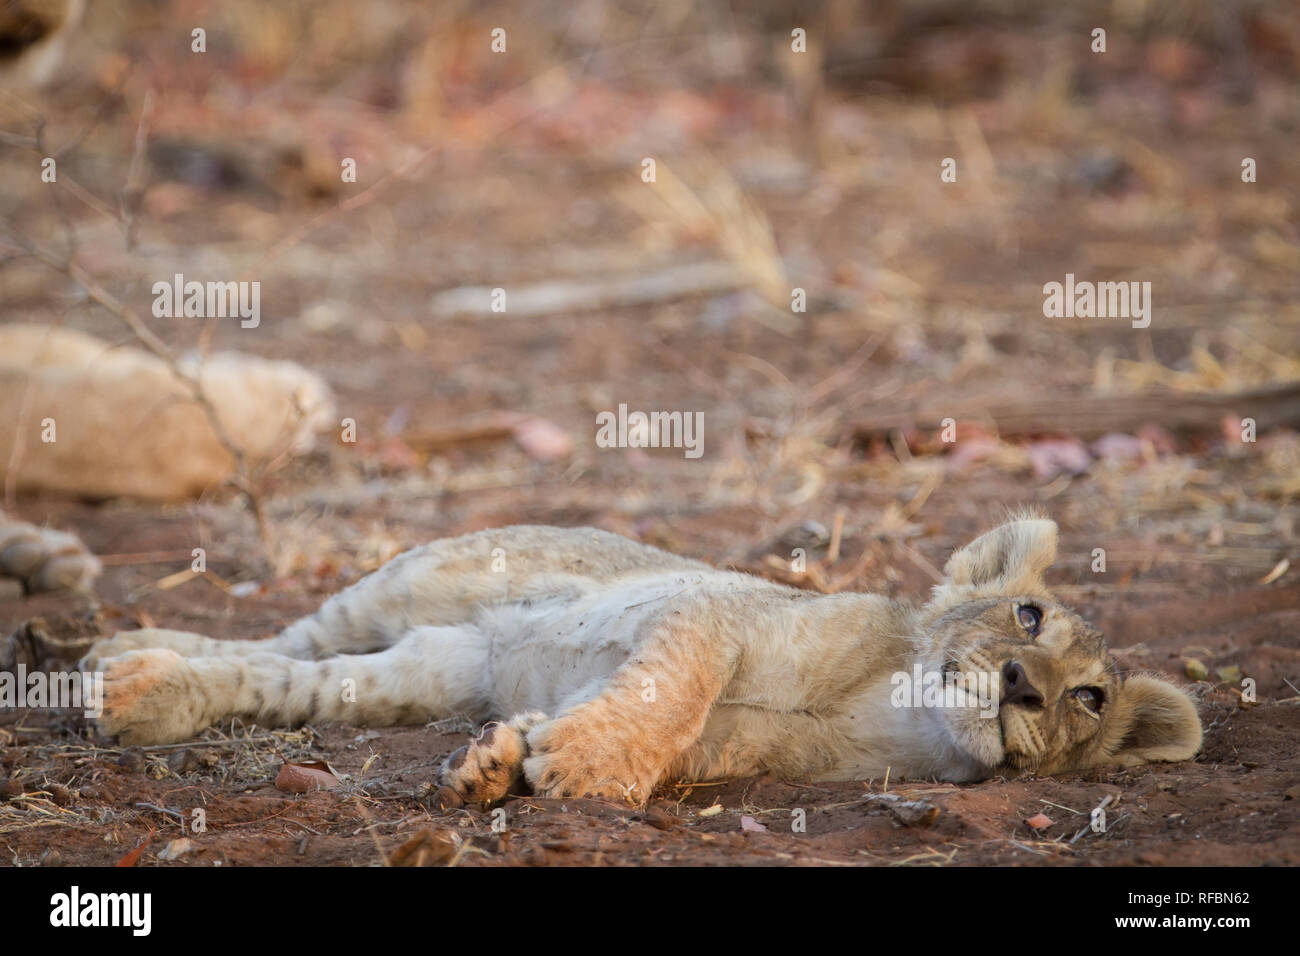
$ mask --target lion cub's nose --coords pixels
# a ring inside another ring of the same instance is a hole
[[[1041,706],[1044,700],[1042,694],[1032,686],[1022,665],[1017,661],[1009,661],[1002,666],[1002,692],[1001,705],[1017,703],[1032,707]]]

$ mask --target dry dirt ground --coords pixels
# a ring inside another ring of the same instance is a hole
[[[0,598],[0,634],[40,616],[56,631],[166,626],[226,637],[266,637],[402,549],[436,537],[518,522],[600,526],[677,552],[820,589],[847,588],[921,597],[952,550],[1014,505],[1037,504],[1062,524],[1061,559],[1049,580],[1104,629],[1124,669],[1156,669],[1192,685],[1207,730],[1203,753],[1187,764],[964,784],[881,780],[825,785],[754,778],[662,789],[646,812],[594,801],[509,800],[504,815],[430,807],[426,784],[470,729],[453,720],[419,728],[216,728],[200,743],[127,753],[63,714],[0,713],[0,862],[109,865],[129,855],[140,866],[373,864],[1086,865],[1295,865],[1300,863],[1300,436],[1278,427],[1242,443],[1237,405],[1187,431],[1165,427],[1159,412],[1107,444],[1054,430],[1002,438],[976,414],[960,421],[955,445],[918,426],[867,438],[853,424],[920,405],[1168,391],[1226,393],[1300,376],[1300,204],[1294,150],[1300,94],[1286,66],[1262,65],[1243,104],[1234,73],[1189,40],[1115,35],[1104,64],[1028,30],[992,34],[1004,64],[994,90],[959,98],[886,78],[791,95],[779,69],[672,84],[700,66],[688,40],[661,41],[646,53],[570,64],[530,85],[547,58],[534,50],[496,67],[471,42],[486,21],[439,32],[430,12],[395,4],[409,23],[443,39],[399,44],[338,79],[328,53],[347,25],[302,47],[240,46],[247,23],[232,21],[202,64],[162,43],[169,21],[94,33],[73,81],[38,101],[43,139],[77,142],[60,163],[63,211],[76,225],[75,257],[179,349],[198,342],[303,362],[326,376],[359,436],[255,474],[264,534],[240,493],[221,488],[195,503],[80,502],[21,495],[9,505],[18,516],[76,530],[107,565],[94,606],[69,595]],[[523,315],[462,314],[434,294],[467,285],[515,289],[552,278],[628,277],[701,260],[733,264],[747,276],[736,288],[646,303]],[[0,265],[3,320],[63,322],[126,343],[132,336],[63,278],[22,257]],[[262,281],[262,326],[148,319],[151,282],[176,274]],[[1066,274],[1154,283],[1153,324],[1043,317],[1042,285]],[[703,411],[705,455],[595,447],[594,413],[618,408]],[[0,154],[7,194],[0,216],[60,250],[68,235],[17,145]],[[338,789],[295,796],[274,787],[284,761],[327,760],[342,778]],[[490,415],[520,412],[547,424],[545,445],[512,440]],[[118,206],[151,90],[144,186]],[[938,815],[905,824],[878,794],[932,802]],[[958,31],[941,60],[976,72]],[[359,183],[334,182],[339,155],[360,158]],[[9,109],[4,129],[34,135],[31,111]],[[658,188],[639,179],[642,157],[660,156]],[[1086,830],[1091,810],[1110,797],[1105,832]],[[193,547],[207,549],[208,574],[186,575]],[[158,854],[186,834],[193,849],[170,863]],[[790,287],[808,289],[808,313],[790,314]],[[960,159],[958,183],[939,183],[943,157]],[[1240,181],[1242,155],[1257,159],[1259,182]],[[811,572],[790,572],[794,547],[807,548]],[[199,807],[207,829],[188,832]]]

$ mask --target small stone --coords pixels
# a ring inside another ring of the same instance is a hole
[[[49,784],[44,788],[49,794],[51,799],[57,806],[66,807],[71,803],[73,798],[72,794],[68,788],[60,784]]]
[[[9,800],[24,793],[25,792],[23,787],[16,778],[11,777],[0,783],[0,802]]]
[[[138,747],[130,747],[123,751],[117,761],[118,766],[131,773],[138,773],[144,768],[145,762],[145,758],[143,750]]]
[[[168,758],[167,763],[169,770],[178,775],[185,773],[196,768],[197,760],[193,752],[188,747],[174,752]]]

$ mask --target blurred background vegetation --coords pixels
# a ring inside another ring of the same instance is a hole
[[[1265,574],[1293,544],[1299,453],[1293,431],[1271,426],[1258,445],[1242,446],[1233,423],[1255,409],[1222,402],[1191,424],[1166,420],[1172,394],[1233,395],[1300,378],[1300,199],[1295,148],[1300,112],[1300,12],[1292,2],[837,0],[807,4],[692,2],[222,2],[91,2],[42,84],[22,48],[38,32],[26,21],[0,42],[0,223],[75,260],[179,349],[201,344],[299,360],[326,375],[362,439],[277,470],[264,486],[280,529],[273,568],[326,591],[357,570],[315,556],[366,551],[362,570],[417,539],[511,521],[592,522],[670,547],[781,574],[761,557],[789,552],[782,535],[804,527],[827,561],[809,587],[924,585],[945,551],[1004,505],[1037,501],[1080,536],[1073,575],[1087,572],[1087,541],[1106,532],[1149,587]],[[0,319],[60,322],[126,343],[132,335],[71,282],[9,246],[0,248]],[[151,318],[151,284],[179,272],[190,278],[262,282],[261,327]],[[618,407],[705,412],[705,456],[594,447],[594,414]],[[1151,281],[1154,322],[1043,318],[1042,285],[1070,273],[1096,281]],[[1115,425],[1048,419],[1011,431],[987,410],[999,403],[1070,403],[1153,391],[1162,398]],[[233,518],[205,507],[132,513],[167,535]],[[123,527],[77,505],[39,504],[80,523],[92,546],[119,548]],[[955,447],[939,443],[932,420],[950,408],[962,427]],[[503,316],[486,313],[481,291],[502,286],[518,307]],[[40,182],[41,156],[58,157],[58,185]],[[939,181],[943,158],[957,159],[957,183]],[[807,313],[791,312],[791,289],[807,291]],[[1242,183],[1242,158],[1257,161],[1258,182]],[[1093,28],[1106,29],[1106,53],[1091,51]],[[206,31],[206,53],[191,52],[193,28]],[[357,182],[341,180],[343,159],[356,159]],[[807,53],[792,51],[793,29],[806,30]],[[656,182],[642,182],[643,159],[656,160]],[[491,50],[495,28],[505,30],[506,53]]]

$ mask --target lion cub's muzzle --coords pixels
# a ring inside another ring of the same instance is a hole
[[[1022,664],[1015,660],[1010,660],[1001,665],[1001,678],[1002,694],[1000,700],[1000,705],[1018,704],[1032,708],[1042,707],[1045,698],[1031,682]]]

